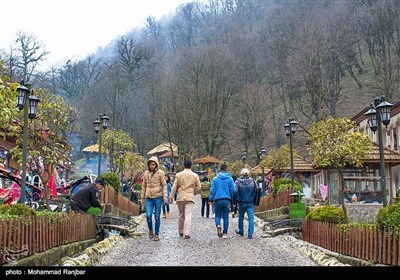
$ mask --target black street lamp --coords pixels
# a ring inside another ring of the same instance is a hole
[[[123,187],[124,174],[124,170],[125,156],[125,152],[126,151],[123,150],[119,151],[120,160],[120,164],[121,180],[121,184]]]
[[[102,140],[102,133],[103,129],[107,129],[108,127],[108,122],[110,119],[107,115],[103,114],[99,114],[101,115],[93,122],[94,126],[95,133],[99,133],[99,140],[98,159],[98,177],[100,176],[101,168],[101,160]]]
[[[36,112],[38,104],[41,101],[33,95],[33,90],[29,89],[25,86],[22,80],[20,85],[17,89],[17,106],[20,110],[24,110],[23,135],[22,160],[21,188],[20,203],[24,204],[25,202],[26,173],[27,152],[28,140],[28,118],[32,119],[36,117]]]
[[[264,192],[266,191],[266,187],[264,177],[265,176],[264,171],[264,166],[262,163],[262,191]],[[259,152],[259,153],[260,162],[264,159],[266,155],[266,151],[264,147],[262,147]]]
[[[243,165],[245,168],[245,163],[247,156],[247,152],[245,151],[244,150],[241,154],[241,160],[243,161]]]
[[[296,134],[295,133],[297,130],[297,125],[298,123],[292,118],[291,117],[285,125],[284,125],[286,137],[287,135],[289,138],[290,146],[290,150],[291,168],[291,179],[292,189],[294,189],[294,168],[293,153],[292,134]]]
[[[393,107],[393,104],[386,102],[384,96],[380,97],[375,97],[374,102],[370,104],[370,110],[365,113],[368,118],[368,124],[370,128],[374,133],[378,130],[379,145],[380,165],[380,174],[381,186],[383,194],[383,207],[387,207],[387,201],[386,176],[384,158],[384,146],[382,132],[382,122],[386,127],[390,122],[390,115],[391,107]]]

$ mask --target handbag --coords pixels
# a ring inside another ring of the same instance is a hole
[[[261,195],[262,191],[262,188],[254,181],[255,188],[254,205],[257,206],[260,204]]]

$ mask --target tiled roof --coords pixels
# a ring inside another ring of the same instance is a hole
[[[386,147],[384,149],[384,159],[385,163],[390,163],[394,165],[400,164],[400,152]],[[369,153],[367,158],[363,160],[366,163],[375,163],[380,161],[379,149],[379,145],[377,143],[373,143],[372,147]]]
[[[298,172],[304,172],[319,171],[319,169],[314,168],[313,163],[309,160],[299,156],[294,156],[293,161],[293,169]],[[250,170],[250,173],[254,175],[256,174],[260,174],[262,173],[262,169],[260,167],[256,166]],[[284,167],[279,169],[274,169],[277,171],[288,171],[292,170],[290,164],[288,167]],[[273,169],[271,168],[265,168],[263,173],[267,174]]]
[[[309,160],[299,156],[294,156],[293,161],[294,170],[299,171],[315,171],[312,161]],[[289,171],[291,170],[291,166],[287,166],[289,167],[285,167],[278,170],[276,171]]]

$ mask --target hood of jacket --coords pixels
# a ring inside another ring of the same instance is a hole
[[[252,186],[254,185],[254,181],[252,177],[248,176],[243,176],[239,177],[236,181],[236,184],[240,186],[248,186],[248,185]]]
[[[159,167],[159,162],[157,157],[155,156],[153,156],[149,158],[147,162],[148,168],[149,166],[150,161],[152,161],[156,163],[156,169],[160,168]]]
[[[218,173],[217,176],[219,178],[222,180],[229,179],[227,178],[232,178],[230,173],[226,171],[222,171]]]

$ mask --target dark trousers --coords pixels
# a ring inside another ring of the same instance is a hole
[[[162,211],[164,215],[165,214],[167,210],[168,214],[170,211],[170,207],[168,201],[167,203],[163,203],[162,207]]]
[[[209,218],[210,209],[210,205],[208,203],[208,198],[202,198],[201,214],[202,217],[204,217],[204,211],[205,209],[203,208],[206,208],[206,217]]]
[[[87,212],[78,205],[78,204],[71,200],[70,201],[70,207],[72,211],[80,213],[85,213]]]

